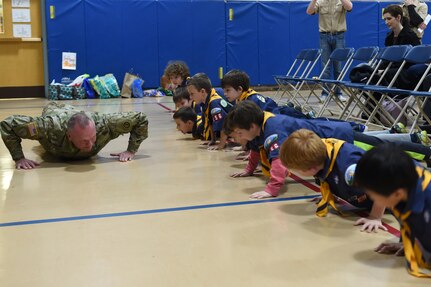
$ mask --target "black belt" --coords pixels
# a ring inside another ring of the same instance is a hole
[[[339,32],[321,32],[319,33],[323,34],[338,35],[344,33],[345,33],[345,31],[341,31]]]

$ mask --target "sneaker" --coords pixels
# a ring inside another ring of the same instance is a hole
[[[392,126],[391,131],[390,129],[390,133],[407,133],[407,130],[404,124],[400,123],[395,124],[397,125]]]
[[[309,119],[315,119],[316,117],[316,115],[314,111],[312,110],[306,113],[306,117]]]
[[[290,101],[286,103],[285,106],[292,108],[294,108],[295,105],[291,102]]]
[[[356,124],[358,125],[355,125],[353,129],[356,131],[363,133],[368,131],[368,127],[366,125],[360,124]]]
[[[347,98],[340,94],[341,95],[337,95],[338,99],[342,102],[346,102],[347,100]]]
[[[295,107],[294,105],[294,109],[299,112],[302,113],[302,111],[303,111],[301,106],[300,105],[296,105]]]
[[[422,131],[417,133],[416,134],[419,140],[422,145],[429,146],[431,145],[431,141],[428,136],[426,131]]]

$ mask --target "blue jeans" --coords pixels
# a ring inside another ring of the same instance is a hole
[[[336,34],[337,35],[320,33],[320,47],[322,50],[321,59],[322,65],[322,69],[326,64],[329,60],[330,55],[335,49],[340,48],[345,48],[345,40],[344,33]],[[331,70],[333,69],[334,79],[337,79],[340,74],[342,67],[342,62],[332,62],[332,68],[330,64],[323,74],[322,79],[330,79],[331,74]],[[341,95],[341,91],[338,87],[335,92],[336,95]],[[327,91],[323,90],[321,95],[327,95]]]

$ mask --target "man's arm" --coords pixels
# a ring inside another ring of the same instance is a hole
[[[306,10],[306,13],[309,15],[314,15],[316,12],[316,6],[317,0],[312,0],[309,4]]]
[[[21,139],[27,139],[38,140],[41,136],[41,132],[34,118],[27,116],[11,116],[0,122],[0,130],[2,138],[12,157],[16,162],[25,158],[22,148],[21,143]]]
[[[417,7],[410,1],[405,1],[405,4],[407,7],[410,20],[410,25],[413,27],[419,27],[423,22],[425,18],[428,13],[428,7],[425,3],[425,5],[421,5]]]
[[[342,5],[345,10],[349,12],[352,10],[353,6],[352,2],[349,0],[341,0]]]
[[[141,112],[126,112],[122,113],[108,114],[104,117],[110,129],[111,138],[115,138],[122,134],[130,133],[129,142],[127,149],[128,152],[135,154],[139,148],[140,144],[148,137],[148,121],[145,114]]]

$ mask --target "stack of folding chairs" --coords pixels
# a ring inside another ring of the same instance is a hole
[[[328,116],[343,120],[363,121],[367,126],[375,126],[379,128],[389,129],[396,124],[405,120],[409,123],[410,132],[421,130],[422,124],[431,125],[431,117],[424,112],[424,108],[431,93],[431,89],[427,91],[420,91],[423,81],[431,70],[431,46],[424,45],[413,47],[408,45],[392,46],[380,49],[376,47],[364,47],[356,50],[349,48],[336,49],[331,55],[328,62],[319,74],[314,72],[315,67],[320,58],[321,50],[302,50],[298,55],[286,74],[282,76],[274,76],[278,89],[276,99],[281,104],[285,102],[291,102],[296,105],[307,106],[314,111],[317,117]],[[414,64],[423,64],[427,65],[414,90],[405,90],[394,87],[400,74]],[[366,64],[372,72],[364,83],[353,83],[347,79],[351,68],[360,63]],[[334,80],[324,78],[324,71],[335,62],[343,62],[339,77]],[[335,93],[340,89],[347,95],[347,101],[341,100]],[[387,104],[394,106],[397,112],[393,114],[384,109]],[[323,101],[319,93],[323,90],[329,95]],[[397,99],[403,98],[402,103]]]

